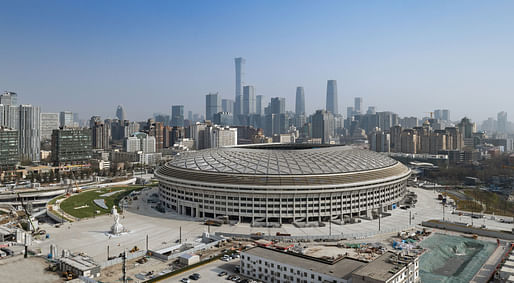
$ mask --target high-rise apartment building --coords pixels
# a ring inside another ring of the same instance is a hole
[[[156,140],[154,136],[151,136],[145,133],[137,132],[130,136],[126,138],[124,142],[124,150],[127,152],[137,152],[141,151],[144,153],[152,153],[156,152]]]
[[[73,113],[69,111],[63,111],[61,112],[60,113],[60,127],[73,127],[74,125]]]
[[[218,93],[210,93],[206,95],[206,115],[205,120],[213,120],[215,112],[216,113],[221,112],[221,100]]]
[[[237,145],[237,128],[223,127],[215,127],[212,129],[211,136],[211,141],[210,143],[213,148]]]
[[[235,116],[243,114],[243,100],[242,96],[243,96],[244,73],[244,69],[245,59],[240,57],[236,58],[235,59],[235,97],[234,112],[233,112]]]
[[[256,103],[255,90],[254,86],[253,86],[248,85],[243,87],[243,114],[246,115],[255,114],[256,112]]]
[[[337,85],[337,81],[335,80],[328,80],[327,83],[326,104],[326,110],[331,112],[331,113],[335,115],[339,114],[338,109],[338,102]]]
[[[41,113],[40,116],[40,127],[41,139],[44,140],[51,140],[52,133],[54,129],[59,129],[60,124],[59,123],[59,113]]]
[[[300,86],[296,88],[296,97],[295,114],[298,115],[305,115],[305,99],[304,88]]]
[[[28,105],[19,105],[19,123],[18,127],[19,135],[19,140],[20,154],[22,159],[27,159],[36,162],[40,162],[40,108],[36,106]]]
[[[184,127],[184,106],[182,105],[173,105],[171,109],[171,126],[176,127]]]
[[[98,149],[109,149],[110,147],[110,142],[112,138],[111,123],[105,123],[101,121],[95,121],[93,127],[91,127],[92,137],[92,144],[93,148]]]

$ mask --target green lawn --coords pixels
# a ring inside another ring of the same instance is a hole
[[[108,213],[114,204],[118,205],[120,200],[134,190],[142,189],[142,186],[132,186],[128,187],[118,187],[98,189],[80,193],[80,194],[72,196],[63,201],[60,206],[62,210],[71,215],[78,218],[83,218],[92,217]],[[94,199],[104,199],[106,206],[110,209],[103,209],[94,203]],[[115,191],[120,191],[119,193],[106,197],[100,197],[100,195],[110,192],[114,192]],[[75,209],[75,208],[86,205],[89,207]],[[96,214],[98,210],[100,213]]]

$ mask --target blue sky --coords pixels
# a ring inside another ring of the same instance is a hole
[[[392,110],[403,116],[412,115],[421,116],[436,108],[450,108],[454,119],[467,115],[476,120],[482,120],[504,110],[508,112],[514,103],[514,1],[169,1],[0,1],[2,20],[0,24],[0,89],[19,92],[19,101],[42,106],[44,112],[67,110],[78,112],[84,120],[93,115],[113,117],[117,104],[123,104],[130,119],[144,120],[155,112],[169,113],[171,104],[185,104],[186,111],[203,112],[205,93],[217,91],[225,98],[234,98],[234,57],[246,57],[245,83],[255,85],[257,93],[270,97],[287,97],[286,108],[294,109],[295,86],[305,86],[307,111],[324,108],[326,79],[338,79],[340,112],[345,113],[355,96],[363,96],[365,106],[374,105],[379,111]]]

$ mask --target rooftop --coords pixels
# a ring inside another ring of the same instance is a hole
[[[370,263],[355,271],[353,274],[357,276],[363,276],[374,279],[379,280],[384,280],[388,279],[393,276],[410,263],[415,259],[411,256],[398,256],[395,252],[388,251],[376,259],[370,262]]]
[[[410,175],[410,170],[400,162],[379,153],[347,146],[308,145],[286,144],[272,144],[270,145],[258,145],[215,148],[185,153],[175,156],[173,160],[158,169],[155,173],[157,177],[178,179],[199,182],[225,184],[238,187],[247,186],[257,187],[261,186],[297,189],[302,186],[309,187],[351,185],[358,183],[362,184],[372,182],[405,178]]]
[[[73,255],[73,256],[61,258],[59,260],[64,263],[77,269],[83,271],[87,271],[97,267],[99,267],[99,265],[90,258],[85,256],[75,255]]]
[[[174,158],[168,165],[174,167],[191,170],[224,173],[258,175],[309,175],[346,173],[364,171],[389,167],[395,165],[397,161],[379,153],[347,146],[311,146],[275,144],[273,145],[261,145],[215,148],[185,153]]]
[[[255,247],[244,252],[245,254],[252,255],[282,263],[325,274],[338,278],[350,278],[352,273],[359,268],[366,265],[368,263],[349,258],[343,258],[332,262],[318,258],[292,253],[284,252],[269,248]]]

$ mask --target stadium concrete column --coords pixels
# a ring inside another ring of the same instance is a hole
[[[321,199],[321,194],[319,194],[318,197],[318,215],[319,217],[318,218],[320,223],[322,221],[322,217],[321,210],[322,206]]]

